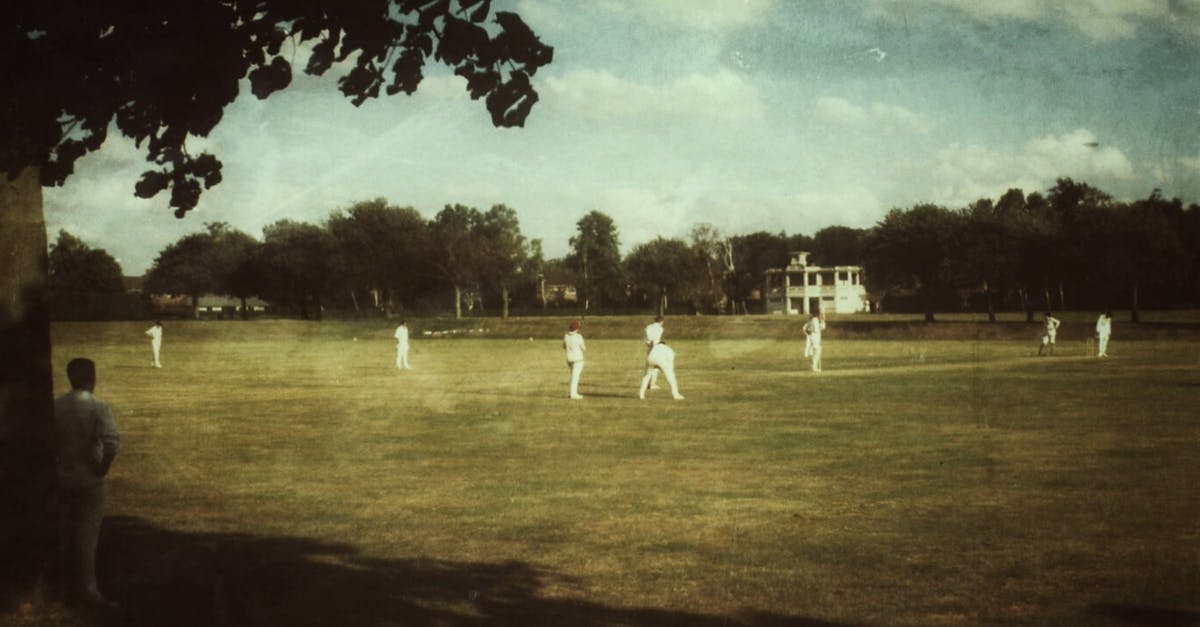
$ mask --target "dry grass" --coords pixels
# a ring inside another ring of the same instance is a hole
[[[125,446],[114,468],[101,562],[102,587],[125,605],[120,621],[130,624],[580,624],[584,625],[947,624],[1010,623],[1109,624],[1200,621],[1200,493],[1197,489],[1200,341],[1114,342],[1109,360],[1087,359],[1082,341],[1066,341],[1055,358],[1033,359],[1034,342],[1013,340],[827,341],[823,376],[805,372],[790,327],[761,326],[760,338],[675,341],[685,402],[672,402],[665,390],[639,403],[640,320],[588,322],[603,337],[629,331],[631,340],[590,338],[581,401],[568,402],[557,321],[521,322],[537,339],[414,340],[412,372],[396,372],[389,327],[360,323],[169,323],[160,370],[151,370],[139,323],[59,325],[55,330],[55,369],[77,354],[98,360],[101,394],[116,411]],[[445,321],[415,321],[418,334]]]

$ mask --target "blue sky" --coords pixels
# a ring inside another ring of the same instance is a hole
[[[129,275],[144,272],[164,246],[212,221],[225,221],[259,238],[263,225],[285,218],[319,223],[332,211],[378,196],[431,217],[446,204],[461,203],[484,209],[501,202],[517,210],[525,235],[541,239],[549,257],[565,255],[577,219],[594,208],[613,216],[625,250],[656,236],[685,236],[695,223],[706,222],[729,234],[766,230],[810,234],[832,223],[869,228],[890,209],[929,201],[956,207],[1015,188],[1042,192],[1062,175],[1085,181],[1123,199],[1143,198],[1154,190],[1200,203],[1200,0],[810,0],[516,0],[509,3],[555,51],[555,61],[534,78],[541,97],[523,129],[494,129],[481,102],[470,101],[459,78],[432,66],[417,95],[383,98],[356,109],[333,87],[337,68],[321,79],[297,75],[291,88],[260,102],[245,89],[211,137],[190,139],[189,151],[209,150],[224,162],[223,179],[183,221],[173,217],[165,194],[152,200],[135,199],[132,188],[146,165],[131,142],[114,134],[100,151],[82,159],[65,187],[44,190],[50,240],[63,228],[114,254]]]

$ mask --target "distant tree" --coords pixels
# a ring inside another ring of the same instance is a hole
[[[160,252],[147,275],[144,289],[151,293],[182,294],[190,297],[193,316],[198,316],[198,299],[209,292],[242,297],[243,313],[245,309],[245,298],[257,293],[257,285],[246,282],[245,268],[254,258],[257,242],[252,237],[222,222],[206,223],[206,231],[187,235]]]
[[[51,291],[70,292],[118,293],[123,292],[122,271],[118,262],[103,249],[93,249],[81,240],[64,230],[60,230],[56,242],[51,245],[48,257],[48,286]]]
[[[729,299],[724,290],[731,271],[731,265],[729,239],[711,224],[701,223],[694,226],[690,232],[689,237],[694,259],[698,265],[698,273],[704,279],[698,283],[694,292],[694,304],[698,311],[723,311]]]
[[[1046,195],[1050,217],[1052,235],[1049,249],[1050,263],[1046,266],[1047,305],[1051,301],[1050,292],[1054,292],[1058,298],[1057,309],[1067,310],[1067,285],[1077,285],[1091,260],[1082,246],[1083,234],[1087,223],[1100,211],[1110,206],[1112,199],[1108,194],[1085,183],[1066,178],[1059,178]]]
[[[125,315],[128,301],[122,298],[124,290],[121,267],[116,260],[103,249],[92,249],[80,239],[63,230],[58,233],[57,241],[51,245],[49,254],[48,295],[49,308],[56,319],[76,319],[99,320]]]
[[[293,304],[297,308],[302,319],[309,319],[311,306],[317,321],[323,320],[323,298],[329,291],[333,270],[331,260],[334,250],[333,238],[326,229],[316,225],[288,220],[282,220],[263,228],[264,236],[261,252],[263,271],[266,277],[264,289],[269,300]]]
[[[531,295],[531,300],[537,304],[541,309],[545,310],[547,306],[547,298],[545,290],[545,282],[547,270],[547,262],[545,258],[541,239],[536,238],[530,241],[526,255],[521,265],[520,273],[523,283],[523,292]]]
[[[655,304],[658,315],[665,315],[670,299],[685,299],[699,286],[703,286],[703,278],[696,273],[698,264],[694,249],[682,240],[658,237],[650,242],[638,245],[625,260],[626,273],[635,288],[649,296]]]
[[[570,251],[564,260],[579,280],[579,301],[584,311],[588,311],[593,302],[611,304],[619,299],[623,289],[623,280],[618,231],[610,216],[594,209],[576,223],[576,234],[569,239]]]
[[[240,313],[243,320],[249,317],[247,299],[262,293],[262,272],[258,266],[259,254],[259,242],[251,236],[224,223],[209,224],[209,231],[213,240],[209,267],[213,275],[214,292],[238,298],[240,302]]]
[[[510,291],[518,279],[528,253],[515,210],[499,203],[480,216],[476,236],[478,243],[477,257],[480,277],[483,281],[497,288],[500,293],[502,319],[507,319],[509,315]]]
[[[746,312],[746,301],[765,287],[766,270],[773,268],[784,268],[789,262],[789,245],[787,237],[783,233],[775,234],[761,231],[743,235],[737,235],[730,238],[730,254],[735,270],[728,275],[725,291],[736,303],[740,303],[741,311]]]
[[[842,226],[830,226],[817,231],[812,239],[812,259],[815,264],[828,266],[843,265],[862,265],[864,257],[864,244],[867,232],[865,229],[861,229]]]
[[[954,261],[960,254],[957,248],[963,232],[961,215],[936,205],[920,204],[908,210],[893,209],[872,229],[868,242],[868,261],[865,269],[869,280],[878,280],[894,286],[912,286],[920,294],[926,322],[935,322],[934,308],[939,296],[955,286],[956,280]]]
[[[424,264],[430,249],[428,224],[414,208],[390,206],[383,198],[356,203],[347,210],[334,212],[328,220],[327,226],[335,244],[334,264],[341,283],[349,292],[356,308],[359,309],[357,293],[375,292],[379,294],[385,314],[390,316],[399,301],[409,301],[420,291],[427,279],[428,271]]]
[[[144,290],[151,294],[176,294],[189,296],[193,318],[199,316],[199,296],[215,291],[219,282],[213,267],[215,241],[213,233],[214,228],[221,228],[209,223],[207,231],[186,235],[163,249],[157,256],[146,276]]]
[[[964,283],[974,289],[979,288],[983,290],[989,322],[996,322],[996,299],[998,294],[1003,294],[1014,285],[1020,259],[1020,249],[1022,234],[1018,222],[1012,220],[988,199],[981,199],[964,212],[964,231],[959,250],[960,258],[956,262]],[[1012,203],[1011,196],[1007,202]]]
[[[1170,219],[1175,203],[1161,197],[1156,190],[1149,198],[1129,204],[1117,203],[1092,211],[1081,232],[1082,246],[1091,253],[1089,284],[1096,290],[1109,295],[1109,300],[1127,302],[1131,322],[1140,322],[1140,310],[1144,293],[1164,294],[1186,278],[1191,254],[1184,247],[1177,230],[1172,228]]]
[[[447,206],[434,217],[429,226],[433,250],[428,262],[435,275],[453,287],[456,320],[461,318],[464,289],[475,289],[480,278],[480,256],[478,231],[483,215],[475,208],[457,204]]]

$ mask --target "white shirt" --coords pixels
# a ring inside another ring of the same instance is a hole
[[[569,363],[582,362],[584,358],[585,345],[583,336],[576,331],[571,331],[564,336],[563,345],[566,354],[566,358]]]
[[[1053,317],[1048,316],[1046,319],[1046,332],[1051,335],[1055,334],[1060,325],[1060,321]]]
[[[162,327],[157,325],[156,325],[149,328],[145,333],[147,335],[151,337],[153,343],[161,343],[162,339]]]
[[[821,339],[821,334],[825,327],[825,321],[821,320],[818,318],[811,318],[804,327],[804,331],[806,335],[814,344],[819,343]]]
[[[661,342],[664,331],[663,324],[659,322],[653,322],[645,327],[644,335],[647,346],[652,347]]]
[[[399,325],[394,334],[395,339],[398,341],[398,345],[402,347],[407,347],[409,340],[409,332],[406,325]]]
[[[1096,332],[1098,335],[1107,336],[1111,334],[1111,325],[1112,321],[1110,317],[1102,314],[1098,319],[1096,326]]]

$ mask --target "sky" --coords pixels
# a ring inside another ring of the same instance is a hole
[[[554,51],[554,61],[533,78],[540,100],[521,129],[495,129],[482,102],[469,100],[464,81],[433,65],[415,96],[382,97],[356,108],[336,90],[337,67],[321,79],[297,73],[290,88],[261,101],[250,95],[247,84],[210,137],[189,139],[189,153],[211,152],[223,161],[223,183],[205,192],[196,211],[175,219],[166,193],[147,201],[133,196],[134,185],[148,165],[132,142],[112,132],[102,149],[81,159],[65,186],[43,190],[50,242],[64,229],[114,256],[129,276],[144,273],[162,248],[209,222],[224,222],[260,238],[263,226],[285,219],[317,223],[357,202],[380,198],[431,217],[448,204],[516,209],[525,237],[541,239],[548,258],[565,255],[577,220],[594,209],[613,217],[624,252],[657,236],[684,237],[698,223],[709,223],[727,235],[763,231],[811,234],[831,224],[868,228],[893,209],[930,201],[956,209],[980,198],[997,198],[1010,188],[1044,192],[1061,176],[1084,181],[1121,199],[1145,198],[1156,188],[1187,203],[1200,202],[1200,0],[510,0],[493,6],[517,12]]]

